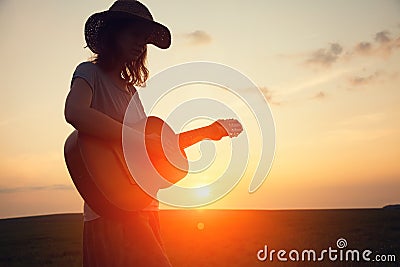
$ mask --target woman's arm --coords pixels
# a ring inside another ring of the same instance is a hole
[[[182,150],[196,143],[206,139],[210,139],[216,141],[220,140],[222,137],[226,136],[235,137],[240,134],[243,130],[242,126],[238,120],[234,119],[220,119],[207,126],[200,128],[192,130],[187,131],[179,134],[179,144]]]
[[[92,98],[92,91],[88,83],[84,79],[77,77],[74,80],[71,88],[66,100],[64,114],[67,122],[80,132],[100,138],[109,141],[121,143],[122,141],[122,124],[103,113],[96,110],[90,107]]]
[[[179,144],[181,149],[184,149],[203,140],[207,139],[211,139],[211,136],[215,136],[212,133],[218,130],[216,127],[211,124],[211,125],[196,129],[187,131],[179,134]],[[213,140],[218,140],[222,138],[222,130],[220,136],[220,138],[216,138]]]

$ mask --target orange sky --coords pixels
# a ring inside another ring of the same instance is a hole
[[[251,177],[245,177],[229,195],[207,208],[245,208],[268,209],[376,207],[400,202],[400,140],[399,107],[400,93],[400,5],[398,1],[337,1],[333,2],[307,1],[255,1],[250,4],[238,1],[172,1],[167,4],[162,1],[142,1],[149,7],[155,18],[168,26],[174,35],[171,48],[165,51],[149,47],[150,76],[176,64],[198,60],[219,62],[241,71],[261,88],[271,107],[276,127],[276,153],[270,174],[260,189],[254,194],[248,194],[247,189]],[[74,66],[90,57],[90,53],[84,49],[83,25],[89,15],[109,7],[113,1],[66,1],[61,3],[47,0],[39,2],[17,0],[0,2],[0,26],[3,36],[0,45],[0,75],[2,83],[0,102],[1,149],[0,154],[0,217],[6,217],[65,212],[78,212],[82,210],[82,202],[69,177],[63,159],[63,142],[72,129],[63,119],[63,108]],[[229,140],[223,140],[218,145],[219,149],[229,146]],[[215,178],[209,175],[203,181]]]

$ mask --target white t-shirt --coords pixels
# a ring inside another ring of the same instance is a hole
[[[125,112],[131,100],[136,104],[136,110],[130,110],[130,112],[137,112],[134,114],[130,114],[130,118],[133,123],[136,115],[138,121],[146,117],[143,106],[140,100],[139,95],[134,87],[130,88],[131,93],[124,90],[113,81],[95,64],[91,62],[83,62],[77,66],[73,74],[71,85],[75,77],[83,78],[90,86],[92,90],[92,98],[91,107],[101,112],[122,123],[124,118]],[[84,207],[84,220],[87,221],[93,220],[100,217],[85,202]],[[158,200],[153,200],[144,210],[158,210]]]

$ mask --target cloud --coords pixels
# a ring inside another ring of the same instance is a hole
[[[283,103],[281,102],[276,100],[276,96],[274,91],[270,90],[268,87],[262,86],[263,87],[258,87],[259,91],[263,94],[268,103],[274,105],[280,105]],[[242,88],[240,92],[241,93],[256,93],[255,88]]]
[[[0,188],[0,194],[9,193],[22,192],[31,191],[58,190],[74,190],[75,188],[71,185],[55,184],[57,185],[39,186],[25,186],[21,187],[5,188]]]
[[[387,31],[382,31],[377,33],[376,33],[375,37],[375,41],[379,43],[386,43],[391,41],[391,39],[389,37],[390,33]]]
[[[270,90],[266,87],[261,87],[259,88],[260,90],[268,101],[271,101],[272,99],[272,91]]]
[[[211,43],[212,39],[211,35],[210,35],[206,32],[201,30],[197,30],[190,33],[183,34],[183,36],[190,44],[195,45],[204,45],[210,43]]]
[[[326,68],[331,66],[336,63],[342,60],[349,61],[356,57],[367,57],[371,56],[380,57],[385,59],[392,55],[396,50],[400,49],[400,36],[396,38],[392,38],[390,31],[383,30],[375,34],[372,41],[361,41],[352,48],[345,50],[343,46],[338,43],[331,43],[328,48],[322,48],[315,51],[307,55],[307,57],[304,62],[306,65],[314,67],[322,67]]]
[[[361,42],[357,44],[354,49],[354,52],[363,54],[367,54],[371,52],[372,48],[372,44],[369,42]]]
[[[337,61],[339,57],[342,53],[343,51],[343,47],[338,43],[331,43],[328,49],[320,49],[312,53],[310,57],[306,60],[306,64],[317,65],[317,66],[328,67],[330,66]]]
[[[348,78],[348,83],[353,86],[363,86],[371,83],[376,81],[377,79],[381,77],[383,73],[378,71],[377,71],[372,74],[365,76],[353,76]]]
[[[321,91],[317,93],[312,97],[310,98],[312,99],[321,100],[326,98],[327,97],[326,93],[325,93]]]
[[[280,105],[283,103],[281,102],[276,100],[275,97],[275,93],[271,90],[268,88],[264,86],[265,87],[260,87],[259,89],[262,93],[268,102],[269,103],[275,105]]]
[[[349,59],[355,56],[375,56],[385,58],[389,57],[393,52],[400,48],[400,37],[395,38],[391,38],[391,33],[388,31],[381,31],[376,33],[373,42],[366,42],[364,41],[357,44],[356,45],[353,50],[347,53]]]
[[[390,73],[383,71],[375,71],[374,73],[367,75],[362,76],[360,75],[352,76],[347,78],[347,82],[352,86],[354,87],[358,87],[365,86],[370,84],[377,83],[382,84],[388,81],[391,81],[398,78],[399,73],[398,72],[394,72]]]

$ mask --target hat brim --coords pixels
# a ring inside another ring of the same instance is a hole
[[[98,41],[99,43],[99,32],[109,23],[114,20],[121,19],[126,19],[143,23],[149,30],[149,36],[147,40],[147,44],[152,44],[156,46],[161,49],[166,49],[170,47],[171,43],[171,34],[168,28],[162,24],[136,15],[121,11],[114,11],[108,10],[103,12],[95,13],[89,17],[85,24],[85,39],[88,47],[95,53],[99,52]]]

